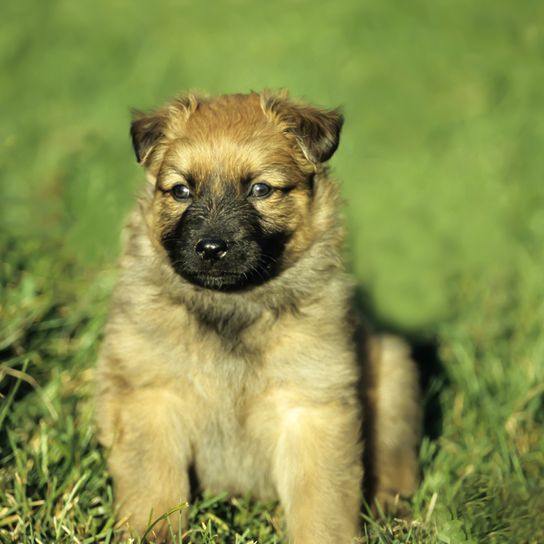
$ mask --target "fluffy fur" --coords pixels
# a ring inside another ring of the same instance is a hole
[[[343,266],[343,230],[339,215],[339,191],[324,165],[337,148],[342,122],[341,114],[293,102],[285,94],[255,93],[211,98],[185,96],[150,114],[136,113],[131,129],[136,156],[150,181],[127,227],[120,274],[98,366],[97,420],[101,441],[107,448],[120,514],[132,531],[142,533],[150,520],[191,497],[189,472],[195,472],[200,490],[252,495],[256,498],[279,498],[285,512],[289,541],[297,544],[348,543],[358,534],[363,472],[363,426],[370,449],[365,452],[373,495],[390,504],[398,494],[410,495],[417,482],[416,452],[420,418],[416,372],[404,345],[396,339],[362,338],[352,308],[352,283]],[[190,253],[195,241],[211,232],[228,240],[230,253],[223,261],[206,264]],[[246,192],[254,181],[264,180],[275,188],[266,199],[251,199]],[[191,198],[182,203],[172,197],[172,187],[181,181],[191,188]],[[165,523],[154,528],[157,539],[166,536]],[[184,521],[172,515],[173,528]],[[186,275],[197,267],[197,278]],[[191,213],[201,219],[186,222]]]

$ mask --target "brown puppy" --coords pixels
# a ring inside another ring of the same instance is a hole
[[[278,497],[285,511],[289,541],[297,544],[348,543],[358,534],[362,474],[362,403],[373,420],[364,423],[372,449],[366,457],[374,469],[373,491],[384,501],[413,492],[417,477],[416,451],[420,419],[416,374],[404,346],[394,339],[372,339],[363,351],[354,344],[355,324],[351,307],[352,285],[342,262],[343,230],[339,217],[339,191],[324,165],[337,148],[343,118],[337,111],[327,111],[293,102],[284,94],[255,93],[205,98],[187,95],[152,113],[135,115],[131,130],[135,153],[150,182],[129,224],[119,279],[99,364],[97,418],[101,441],[109,450],[109,463],[121,516],[127,518],[131,530],[141,534],[150,520],[190,497],[189,470],[195,471],[201,490],[250,493],[257,498]],[[168,534],[165,522],[154,529],[159,538]],[[175,530],[180,517],[171,517],[170,523]]]

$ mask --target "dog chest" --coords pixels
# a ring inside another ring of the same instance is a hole
[[[194,444],[194,460],[196,472],[202,490],[215,493],[226,492],[236,495],[250,494],[255,497],[266,499],[274,497],[275,493],[271,478],[271,455],[263,442],[257,438],[251,417],[244,417],[237,407],[226,402],[221,408],[208,416],[197,431]]]

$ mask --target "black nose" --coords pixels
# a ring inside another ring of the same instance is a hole
[[[202,259],[209,260],[217,260],[222,259],[225,255],[227,251],[227,244],[224,240],[220,239],[212,238],[201,239],[196,245],[195,248],[196,251]]]

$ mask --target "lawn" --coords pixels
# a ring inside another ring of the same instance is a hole
[[[157,2],[31,0],[2,3],[0,36],[0,542],[115,542],[116,534],[111,482],[93,428],[93,367],[113,285],[120,228],[144,179],[133,158],[128,135],[129,107],[151,108],[186,88],[217,93],[287,87],[295,95],[326,106],[342,105],[347,119],[341,145],[331,164],[342,185],[349,236],[346,257],[359,282],[367,311],[378,327],[401,333],[415,345],[425,386],[426,422],[421,452],[422,478],[410,521],[361,519],[362,543],[541,543],[544,536],[544,4],[536,1],[467,0],[359,1],[280,0],[275,2],[161,0]],[[282,543],[282,517],[275,505],[205,495],[191,505],[187,542]]]

